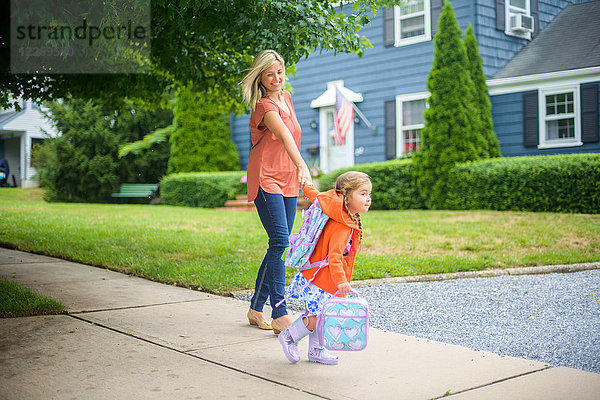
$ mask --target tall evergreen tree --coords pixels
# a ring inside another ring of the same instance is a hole
[[[477,117],[473,111],[473,98],[472,81],[469,73],[467,56],[460,29],[450,2],[446,1],[439,19],[438,32],[434,39],[434,58],[432,68],[427,79],[427,87],[431,95],[428,100],[429,106],[425,113],[425,126],[422,131],[421,148],[415,157],[415,176],[416,182],[426,201],[426,205],[431,208],[444,208],[446,189],[449,173],[456,163],[483,158],[483,150],[486,146],[484,138],[477,129]]]
[[[168,164],[168,173],[208,171],[239,170],[239,154],[234,144],[231,140],[228,123],[221,107],[213,102],[209,96],[195,92],[188,88],[180,91],[176,99],[174,109],[174,122],[171,136],[169,140],[171,145],[171,153]]]
[[[485,156],[492,158],[501,156],[500,148],[498,140],[493,128],[493,121],[491,111],[491,103],[489,97],[489,91],[483,71],[482,59],[481,59],[478,48],[478,43],[471,24],[469,24],[464,41],[468,60],[470,76],[473,82],[473,96],[475,109],[478,115],[479,128],[483,137],[486,142],[486,152]]]
[[[37,153],[36,162],[41,184],[47,188],[46,199],[52,201],[83,202],[103,202],[111,199],[111,191],[119,184],[117,154],[119,138],[111,129],[111,120],[105,117],[107,110],[91,101],[68,99],[62,103],[55,102],[48,104],[50,117],[57,130],[61,132],[61,136],[47,139],[43,145],[44,149]]]

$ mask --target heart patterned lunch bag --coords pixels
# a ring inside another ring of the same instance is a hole
[[[339,351],[357,351],[362,350],[366,347],[368,339],[368,304],[366,299],[362,298],[356,290],[352,289],[352,293],[356,294],[356,298],[352,297],[335,297],[331,299],[324,304],[322,312],[319,314],[317,324],[317,333],[322,346],[330,350]]]

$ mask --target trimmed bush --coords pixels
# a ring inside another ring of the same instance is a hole
[[[174,130],[170,138],[171,149],[168,164],[168,173],[227,171],[232,171],[239,168],[239,154],[235,145],[231,140],[228,120],[218,104],[206,94],[194,92],[190,87],[180,90],[174,108]]]
[[[162,179],[160,183],[161,203],[169,205],[186,206],[209,208],[222,207],[228,199],[234,199],[237,194],[241,194],[246,192],[246,184],[241,182],[241,178],[247,173],[244,171],[231,171],[233,172],[191,173],[182,173],[169,175]]]
[[[585,213],[600,213],[600,154],[573,154],[568,155],[521,157],[492,159],[459,164],[451,171],[448,184],[448,207],[454,209],[483,209]]]
[[[413,175],[414,171],[414,164],[411,159],[405,159],[401,160],[393,160],[384,162],[365,164],[360,164],[347,168],[334,171],[321,177],[319,181],[320,191],[332,189],[338,176],[347,171],[352,170],[364,172],[369,175],[373,183],[372,200],[372,204],[371,209],[376,210],[405,209],[420,209],[425,208],[424,200],[414,183]]]

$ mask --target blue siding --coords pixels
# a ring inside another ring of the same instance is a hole
[[[582,146],[547,149],[538,149],[535,147],[523,147],[523,104],[522,97],[525,92],[521,92],[494,96],[491,97],[494,128],[500,143],[501,151],[503,156],[547,155],[554,154],[587,153],[593,153],[600,152],[600,143],[586,143]],[[600,103],[600,90],[599,92],[599,105]]]
[[[479,46],[480,54],[483,60],[484,72],[489,79],[525,46],[529,43],[529,40],[519,38],[506,35],[504,32],[496,29],[496,0],[476,0],[474,21],[474,27]],[[587,0],[538,0],[539,26],[540,31],[563,9],[568,5]]]
[[[230,133],[231,139],[237,147],[240,157],[240,168],[245,171],[247,168],[251,144],[251,139],[249,125],[249,116],[245,115],[237,118],[231,115],[230,122]]]

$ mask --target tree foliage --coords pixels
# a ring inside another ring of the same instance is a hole
[[[479,53],[478,44],[471,24],[469,24],[464,41],[468,60],[470,77],[473,83],[473,96],[475,111],[478,115],[478,127],[487,143],[487,156],[492,158],[501,156],[500,148],[498,140],[493,128],[493,122],[491,110],[491,102],[489,98],[489,90],[486,82],[487,80],[483,70],[483,64]]]
[[[430,106],[425,112],[425,126],[422,132],[420,151],[415,155],[415,178],[418,186],[426,200],[427,206],[431,208],[443,208],[446,196],[448,176],[450,171],[456,163],[484,158],[488,155],[487,144],[479,129],[480,124],[478,115],[473,104],[473,84],[470,76],[466,51],[461,37],[462,33],[455,16],[451,3],[447,0],[439,20],[438,32],[434,39],[434,61],[427,79],[427,86],[431,95],[428,100]]]
[[[239,170],[239,153],[230,138],[229,125],[221,108],[207,95],[197,93],[190,89],[185,89],[180,91],[175,101],[175,116],[171,136],[169,141],[171,146],[171,154],[168,164],[168,173],[223,171]]]
[[[350,4],[342,4],[342,10],[337,6],[341,3],[327,0],[151,0],[151,57],[149,74],[91,74],[15,75],[9,73],[10,60],[9,33],[9,2],[2,2],[0,13],[2,19],[0,30],[0,106],[7,106],[11,96],[39,101],[68,97],[93,98],[105,103],[117,105],[123,97],[152,104],[165,103],[165,89],[183,83],[194,82],[194,90],[201,92],[212,90],[219,92],[223,102],[233,109],[240,99],[237,85],[255,54],[266,48],[276,49],[291,66],[314,51],[354,52],[361,56],[370,45],[369,41],[358,34],[361,28],[369,22],[369,13],[377,11],[378,7],[399,4],[400,0],[359,0]],[[103,2],[108,7],[113,7],[115,2]]]
[[[121,183],[157,183],[166,173],[170,150],[168,143],[159,142],[151,144],[143,154],[132,154],[118,159],[118,173]],[[148,132],[157,129],[165,129],[170,126],[173,120],[173,113],[171,109],[159,109],[152,111],[144,110],[132,104],[129,105],[114,116],[114,123],[111,129],[119,136],[119,144],[140,139]]]
[[[47,139],[41,157],[37,157],[36,166],[40,175],[40,183],[47,188],[46,199],[52,201],[83,202],[89,201],[98,202],[109,200],[112,191],[119,181],[117,170],[117,155],[118,137],[111,131],[109,119],[104,118],[105,113],[101,106],[95,105],[90,101],[74,100],[63,103],[55,103],[49,104],[51,119],[58,130],[63,133],[60,137]]]
[[[49,109],[48,116],[62,135],[56,138],[46,139],[42,145],[35,148],[33,159],[42,186],[47,188],[47,199],[53,201],[86,202],[102,202],[111,200],[111,194],[122,182],[139,183],[157,183],[166,172],[169,150],[168,143],[156,146],[139,157],[118,158],[117,151],[119,144],[139,138],[147,131],[171,123],[172,117],[170,110],[159,110],[155,112],[148,112],[131,105],[119,111],[97,105],[93,102],[79,99],[68,99],[61,103],[55,102],[48,104]]]

